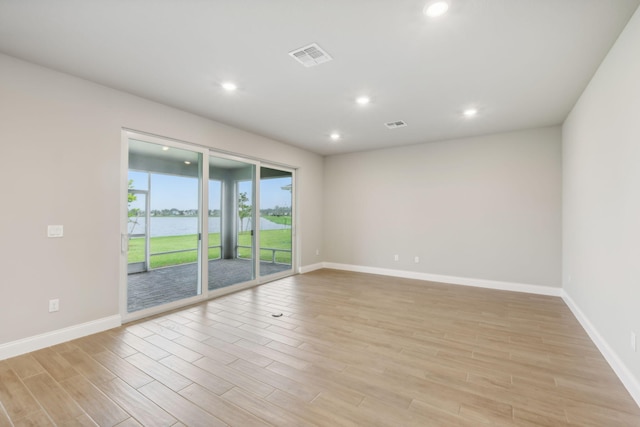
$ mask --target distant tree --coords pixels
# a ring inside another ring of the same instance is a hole
[[[128,203],[130,207],[130,203],[131,203],[137,200],[137,196],[133,193],[129,192],[128,195]],[[133,189],[133,179],[129,179],[131,180],[128,180],[128,188],[129,190]]]
[[[289,208],[288,207],[284,207],[280,208],[281,207],[276,206],[276,209],[280,209],[278,215],[283,216],[290,216],[291,212]],[[283,190],[288,191],[292,194],[292,184],[288,184],[280,188]],[[285,225],[287,224],[285,220]]]
[[[238,197],[238,214],[240,221],[240,232],[246,231],[244,229],[244,218],[251,218],[252,208],[249,204],[249,200],[246,192],[241,192]]]
[[[141,212],[139,208],[131,208],[131,204],[137,200],[137,195],[131,192],[128,192],[128,223],[130,223],[129,234],[133,234],[133,232],[138,223]],[[133,179],[128,180],[128,188],[129,190],[133,189]]]

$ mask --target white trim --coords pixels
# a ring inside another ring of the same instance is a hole
[[[121,319],[120,315],[115,315],[88,322],[18,340],[0,345],[0,360],[6,359],[72,340],[121,326]]]
[[[640,383],[616,353],[610,346],[569,295],[563,290],[561,297],[570,309],[609,364],[639,407],[640,405]]]
[[[128,251],[129,247],[128,230],[128,166],[129,162],[128,158],[129,132],[122,128],[121,133],[120,186],[120,242],[119,265],[119,281],[118,285],[119,301],[119,310],[121,319],[125,319],[127,312],[127,289]]]
[[[361,266],[333,263],[323,263],[324,268],[343,270],[397,277],[451,284],[493,289],[520,292],[542,295],[555,296],[562,296],[562,289],[549,286],[525,284],[490,280],[441,275],[417,272]]]
[[[325,263],[318,263],[314,264],[305,266],[301,266],[298,270],[299,273],[302,274],[308,273],[317,270],[324,268],[328,268],[330,267],[325,267]]]

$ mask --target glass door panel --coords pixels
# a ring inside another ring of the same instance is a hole
[[[222,181],[213,179],[209,179],[209,203],[208,226],[209,239],[208,240],[208,261],[222,259],[221,240],[222,216],[221,201],[222,203]]]
[[[236,181],[236,217],[238,224],[237,231],[237,252],[236,256],[238,259],[253,260],[253,237],[254,233],[253,226],[253,181],[249,180],[245,181]]]
[[[293,185],[292,172],[284,171],[265,167],[261,167],[260,174],[260,259],[260,276],[266,276],[290,271],[292,267],[292,225],[292,203]]]
[[[135,185],[130,173],[128,196],[128,218],[127,231],[129,242],[129,248],[127,256],[128,266],[128,274],[146,271],[148,263],[148,249],[147,228],[146,230],[148,206],[147,203],[148,199],[147,195],[147,191],[131,188]]]
[[[255,280],[254,251],[254,194],[255,168],[254,164],[223,157],[211,155],[209,159],[209,267],[208,273],[209,278],[208,289],[212,290]]]
[[[200,169],[203,155],[198,152],[131,139],[129,143],[129,185],[136,189],[137,181],[147,180],[145,192],[129,192],[129,200],[132,194],[138,199],[129,205],[130,218],[136,218],[130,225],[138,230],[141,226],[141,218],[144,216],[144,231],[142,235],[130,232],[128,259],[132,262],[140,258],[139,239],[144,240],[144,268],[130,269],[127,281],[127,312],[133,312],[169,303],[201,294],[199,267],[200,253],[200,188],[201,184]],[[144,215],[130,216],[137,214],[136,205],[143,195],[146,205]]]

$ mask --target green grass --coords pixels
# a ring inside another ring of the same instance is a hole
[[[286,249],[291,250],[291,229],[283,229],[281,230],[264,230],[260,232],[261,246],[263,248]],[[281,263],[291,264],[291,252],[282,252],[276,251],[276,262]],[[242,246],[251,246],[251,240],[250,232],[241,232],[238,237],[238,244]],[[260,259],[263,261],[272,261],[272,250],[260,249]],[[238,258],[250,258],[251,252],[249,248],[239,248],[238,253]]]
[[[150,256],[151,268],[156,268],[192,262],[197,262],[197,235],[191,235],[154,237],[150,238],[150,254],[171,251],[192,249],[190,251],[169,254]],[[261,231],[261,246],[270,248],[291,249],[291,230],[267,230]],[[144,238],[132,238],[129,243],[128,263],[144,262]],[[276,252],[276,262],[291,263],[291,254],[284,252]],[[239,233],[239,245],[251,246],[250,232]],[[220,233],[209,233],[209,246],[215,246],[220,245]],[[220,248],[209,248],[209,259],[216,259],[220,257]],[[264,261],[272,261],[272,251],[261,250],[260,258]],[[250,258],[250,249],[239,248],[239,258]]]
[[[274,223],[287,225],[291,225],[291,216],[280,216],[262,215],[261,217],[266,219]]]

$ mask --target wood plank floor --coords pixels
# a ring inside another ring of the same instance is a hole
[[[309,274],[294,276],[122,327],[0,362],[0,426],[56,425],[147,426],[309,426],[476,426],[480,425],[523,426],[640,426],[640,410],[561,299],[555,298],[321,269]]]

